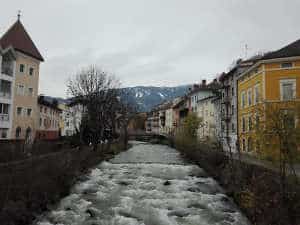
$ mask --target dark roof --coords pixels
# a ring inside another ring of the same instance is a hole
[[[277,58],[284,58],[289,57],[300,56],[300,39],[296,41],[276,51],[271,52],[266,54],[266,55],[262,57],[262,60],[265,60]]]
[[[253,65],[262,58],[262,55],[255,55],[245,60],[238,60],[236,64],[230,71],[226,73],[224,72],[220,75],[219,80],[220,81],[222,82],[227,78],[232,75],[240,68],[243,68],[241,69],[245,70]]]
[[[43,105],[49,107],[58,111],[62,111],[62,110],[58,108],[58,101],[54,98],[52,98],[40,95],[38,98],[38,103],[39,105]]]
[[[17,20],[1,38],[0,41],[0,45],[4,48],[6,48],[11,45],[14,49],[41,61],[45,61],[44,60],[42,56],[32,40],[23,25],[20,20]]]
[[[200,102],[205,101],[212,98],[213,99],[217,98],[219,97],[215,95],[211,95],[211,96],[206,97],[198,100],[197,103]]]

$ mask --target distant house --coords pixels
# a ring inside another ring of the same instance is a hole
[[[221,121],[221,127],[220,140],[224,150],[227,151],[231,150],[233,152],[237,152],[238,131],[237,126],[237,97],[238,93],[237,88],[237,81],[239,76],[246,70],[255,63],[258,58],[257,57],[244,61],[238,60],[232,68],[228,73],[224,73],[220,76],[219,80],[221,84],[220,94],[221,100],[221,104],[219,109]]]
[[[60,130],[59,123],[60,119],[61,109],[58,108],[58,104],[57,101],[53,100],[48,100],[43,97],[45,96],[39,96],[38,101],[38,106],[39,110],[38,117],[38,128],[36,134],[36,139],[53,140],[58,139],[60,134]]]
[[[184,121],[184,120],[188,115],[190,107],[190,101],[188,96],[185,96],[175,99],[174,103],[172,107],[173,111],[173,121],[174,133],[178,132],[182,125]]]
[[[147,113],[147,118],[145,124],[145,128],[147,133],[155,134],[159,134],[159,111],[157,109],[153,109],[151,112]]]
[[[58,106],[58,107],[61,111],[60,118],[59,126],[60,128],[61,136],[72,136],[74,133],[75,128],[74,130],[73,118],[71,110],[68,104],[64,103],[60,103]]]
[[[201,124],[198,130],[198,135],[199,139],[204,140],[211,139],[209,140],[214,140],[216,137],[216,124],[215,113],[214,101],[216,97],[214,96],[210,96],[197,101],[197,116],[202,119],[201,120]]]

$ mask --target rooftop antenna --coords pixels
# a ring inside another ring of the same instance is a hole
[[[17,13],[18,22],[20,20],[21,16],[21,10],[18,10],[18,15]]]
[[[247,59],[248,55],[248,49],[249,51],[248,44],[245,44],[245,59]]]

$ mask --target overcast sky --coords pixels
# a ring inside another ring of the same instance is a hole
[[[171,86],[198,82],[203,79],[212,79],[217,74],[227,70],[230,64],[239,57],[246,57],[245,44],[249,47],[248,56],[260,51],[274,50],[300,38],[299,19],[300,0],[294,0],[189,0],[64,0],[10,0],[1,5],[0,33],[3,34],[16,19],[17,11],[22,10],[22,21],[45,59],[41,66],[40,77],[40,93],[55,96],[66,96],[66,80],[76,72],[80,67],[92,64],[96,64],[117,76],[124,86],[146,85]]]

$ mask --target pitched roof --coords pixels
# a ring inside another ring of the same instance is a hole
[[[17,20],[1,38],[0,41],[0,45],[4,48],[5,48],[11,45],[14,49],[41,61],[45,61],[44,60],[42,56],[32,40],[23,25],[20,20]]]
[[[263,57],[262,56],[262,60],[272,59],[277,58],[284,58],[289,57],[300,56],[300,39],[296,41],[276,51],[271,52],[267,54]]]

